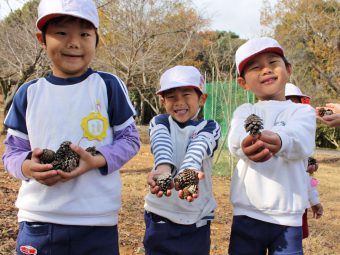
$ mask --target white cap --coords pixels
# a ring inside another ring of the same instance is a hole
[[[250,39],[245,43],[238,48],[235,55],[235,58],[238,74],[241,75],[244,68],[248,61],[253,57],[261,53],[270,52],[276,53],[283,57],[284,57],[284,53],[283,49],[276,40],[273,39],[268,37],[262,37],[260,38]]]
[[[288,96],[294,96],[305,97],[310,98],[310,97],[302,93],[302,92],[298,87],[291,83],[287,83],[285,86],[285,94],[286,98]]]
[[[160,89],[155,93],[160,94],[165,91],[170,89],[187,86],[192,87],[199,89],[202,93],[205,93],[204,84],[204,78],[201,74],[198,69],[192,66],[176,66],[174,67],[169,69],[163,73],[160,79]]]
[[[38,9],[38,18],[36,24],[37,27],[40,31],[48,21],[54,18],[59,16],[68,15],[83,19],[88,21],[92,23],[96,29],[99,27],[99,19],[97,9],[95,3],[91,0],[41,0]]]

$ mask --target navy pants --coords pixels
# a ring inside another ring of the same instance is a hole
[[[19,255],[27,254],[50,255],[119,255],[118,232],[117,226],[81,226],[61,225],[48,223],[26,222],[21,222],[16,247],[16,254]]]
[[[205,225],[200,227],[196,227],[196,224],[188,225],[177,224],[172,222],[165,218],[149,212],[145,212],[144,217],[146,227],[145,231],[144,242],[143,240],[146,255],[209,255],[210,251],[210,221]]]
[[[229,255],[266,255],[268,250],[268,255],[303,255],[302,238],[302,227],[292,227],[269,223],[251,218],[247,216],[234,216],[231,230],[231,234],[229,248]]]

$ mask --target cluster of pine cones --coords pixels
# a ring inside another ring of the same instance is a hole
[[[53,166],[52,170],[53,169],[58,169],[62,170],[66,172],[70,172],[78,166],[79,166],[79,162],[80,156],[71,149],[70,146],[71,142],[69,141],[64,141],[55,153],[53,150],[47,149],[43,149],[43,152],[39,158],[40,159],[40,163],[45,164],[52,164]],[[94,156],[96,153],[96,149],[93,145],[93,147],[89,147],[85,150],[89,152]]]
[[[198,193],[198,185],[199,181],[198,174],[195,170],[191,169],[185,169],[175,177],[174,180],[175,183],[178,183],[178,188],[183,191],[183,196],[185,200],[188,196],[191,196]],[[172,179],[171,174],[160,174],[162,175],[155,176],[154,179],[156,183],[157,186],[159,186],[160,190],[164,192],[165,193],[170,187]]]

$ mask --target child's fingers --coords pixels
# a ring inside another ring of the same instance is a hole
[[[263,150],[264,146],[264,143],[262,141],[258,140],[253,143],[254,144],[249,144],[247,140],[244,144],[243,142],[242,145],[243,151],[246,156],[249,156],[257,153],[262,150]]]

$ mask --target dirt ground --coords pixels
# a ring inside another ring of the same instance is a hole
[[[340,193],[339,189],[340,177],[340,160],[339,153],[329,153],[326,151],[319,151],[315,157],[321,163],[316,177],[320,180],[319,191],[325,212],[323,217],[318,220],[313,219],[309,211],[310,238],[304,240],[304,249],[306,255],[319,255],[340,254],[340,244],[339,240],[340,228]],[[137,156],[122,168],[121,172],[123,187],[122,208],[120,212],[119,226],[120,244],[120,251],[122,255],[144,254],[142,240],[144,231],[143,212],[143,199],[148,190],[146,183],[146,176],[152,165],[152,158],[149,145],[143,144],[141,149]],[[0,255],[7,255],[14,254],[15,241],[18,229],[16,218],[17,209],[13,206],[20,183],[6,173],[1,164],[0,169],[0,251]],[[218,203],[218,207],[216,211],[215,219],[212,224],[212,236],[211,255],[225,255],[227,253],[232,215],[231,206],[229,202],[229,196],[230,178],[224,177],[213,177],[214,192]]]

